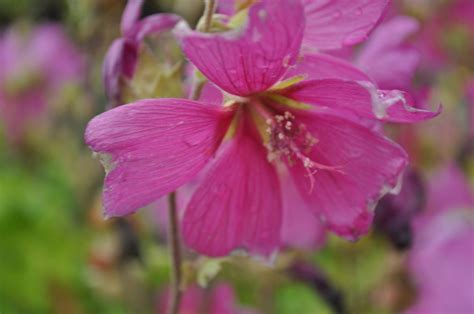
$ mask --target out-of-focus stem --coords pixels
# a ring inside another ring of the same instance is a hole
[[[213,15],[216,9],[217,4],[217,0],[205,0],[205,7],[202,19],[203,19],[202,24],[199,28],[198,30],[202,32],[209,32],[211,26],[212,20]]]
[[[168,309],[169,314],[178,314],[181,298],[181,280],[182,276],[181,271],[181,251],[180,242],[179,225],[176,202],[176,192],[173,192],[168,195],[168,217],[169,225],[168,236],[171,252],[171,274],[172,278],[171,291],[171,297]]]

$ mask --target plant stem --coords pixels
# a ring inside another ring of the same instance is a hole
[[[169,305],[168,312],[170,314],[177,314],[179,310],[179,307],[181,299],[181,277],[182,279],[181,270],[181,254],[179,230],[179,226],[176,202],[176,192],[173,192],[168,195],[168,216],[169,226],[168,235],[171,252],[171,274],[172,278],[170,306]]]
[[[216,9],[217,1],[215,0],[205,0],[205,7],[202,19],[203,19],[202,25],[198,26],[198,30],[202,32],[209,32],[211,26],[212,20],[213,15]]]
[[[176,202],[176,192],[173,192],[168,195],[168,222],[169,227],[168,238],[169,244],[171,251],[171,274],[172,278],[171,287],[171,295],[170,304],[168,310],[168,314],[178,314],[181,300],[182,293],[181,289],[182,269],[181,265],[182,263],[180,241],[180,234],[179,225]],[[205,7],[203,15],[204,20],[202,28],[200,31],[204,32],[208,32],[212,22],[212,18],[216,8],[216,0],[205,0]],[[198,82],[194,87],[191,99],[198,100],[205,82]]]

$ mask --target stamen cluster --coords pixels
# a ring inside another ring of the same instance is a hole
[[[294,165],[295,161],[298,160],[302,162],[306,168],[311,166],[311,160],[306,156],[317,141],[307,130],[305,124],[296,124],[294,115],[287,111],[282,115],[275,115],[274,118],[269,118],[266,122],[268,126],[266,130],[269,135],[269,139],[265,146],[269,152],[267,156],[270,163],[278,158],[284,158],[289,165]]]

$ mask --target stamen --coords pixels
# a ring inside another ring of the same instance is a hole
[[[296,162],[300,162],[306,170],[310,183],[310,192],[314,189],[314,174],[319,170],[323,170],[334,171],[342,173],[342,171],[336,167],[321,164],[312,160],[306,155],[311,152],[312,148],[318,141],[307,129],[305,125],[295,123],[295,116],[287,111],[282,115],[276,115],[272,118],[266,119],[267,127],[266,132],[270,135],[268,143],[265,145],[268,151],[267,159],[272,162],[279,158],[284,161],[290,166],[293,166]]]

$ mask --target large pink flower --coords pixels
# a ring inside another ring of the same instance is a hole
[[[55,99],[65,83],[78,80],[83,72],[83,61],[79,52],[62,28],[58,25],[52,24],[43,24],[36,27],[27,32],[23,33],[18,29],[10,28],[0,36],[0,117],[6,129],[6,136],[13,140],[17,140],[21,137],[29,123],[34,119],[38,119],[45,110],[49,100]]]
[[[156,14],[148,16],[140,20],[139,18],[143,3],[143,0],[129,0],[123,14],[121,24],[121,29],[122,37],[113,41],[106,54],[103,65],[103,82],[107,96],[114,106],[121,103],[121,79],[132,79],[137,65],[139,51],[141,43],[145,37],[151,34],[157,34],[173,28],[180,19],[178,16],[171,14]]]
[[[225,93],[227,100],[224,106],[182,99],[147,99],[116,108],[93,119],[86,130],[86,142],[95,151],[106,155],[108,173],[105,180],[104,201],[106,216],[119,216],[128,214],[176,189],[193,178],[204,169],[204,174],[185,211],[183,225],[185,242],[192,248],[207,255],[224,255],[239,248],[263,254],[270,254],[281,243],[282,207],[290,202],[282,202],[281,183],[286,172],[293,181],[308,210],[322,220],[330,230],[349,239],[355,239],[368,231],[373,215],[373,208],[380,197],[394,188],[407,162],[407,155],[398,145],[358,123],[361,118],[400,122],[411,122],[426,119],[437,114],[411,108],[401,92],[378,92],[366,75],[349,64],[328,56],[313,54],[298,58],[305,28],[303,7],[298,0],[265,0],[251,6],[247,23],[240,29],[218,34],[206,34],[193,31],[183,24],[176,30],[186,56],[208,79]],[[303,81],[294,75],[303,75],[308,78]]]

